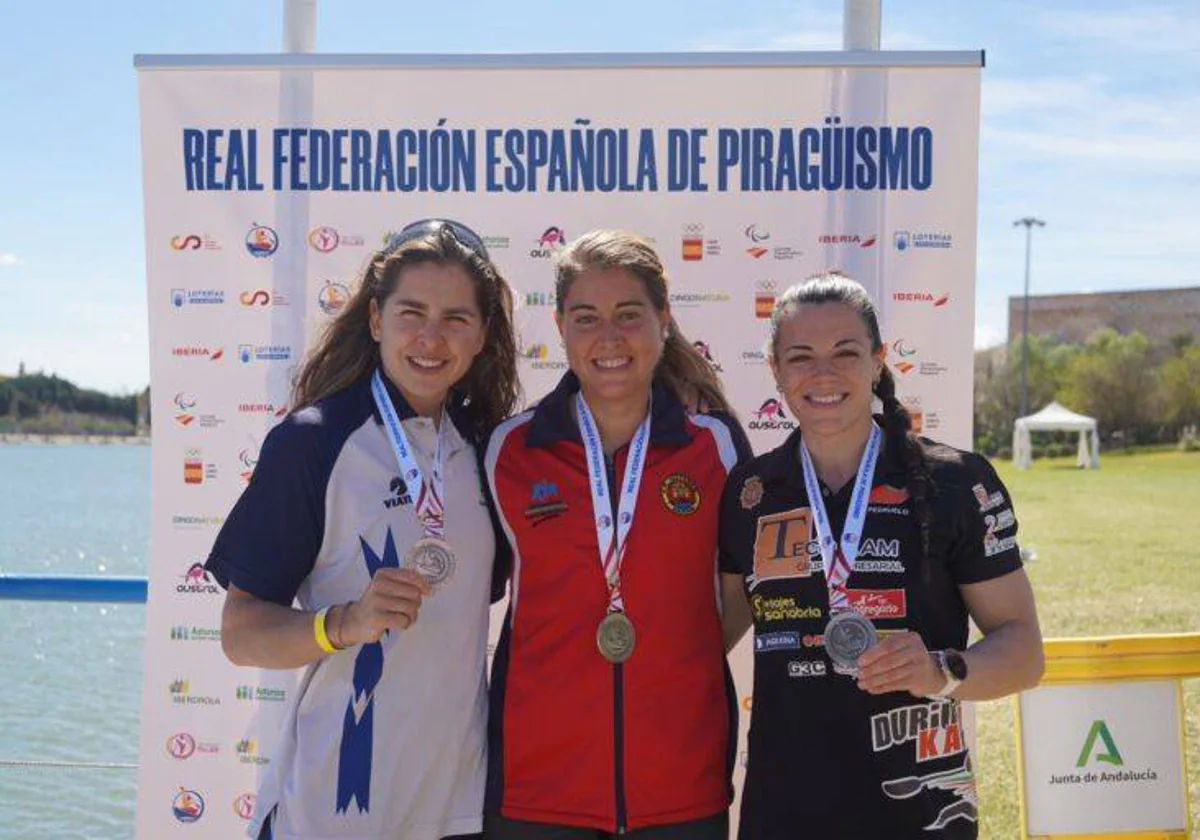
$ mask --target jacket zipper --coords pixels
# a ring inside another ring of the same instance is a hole
[[[627,832],[627,821],[624,776],[623,686],[623,664],[613,663],[614,704],[614,776],[616,819],[615,833],[621,835]],[[615,490],[618,486],[615,454],[605,458],[609,487]],[[614,523],[619,519],[619,500],[617,492],[609,492]]]
[[[627,829],[627,821],[624,778],[623,697],[623,664],[614,664],[614,743],[616,822],[616,834],[624,834]]]

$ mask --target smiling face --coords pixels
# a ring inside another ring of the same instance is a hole
[[[482,350],[486,330],[479,309],[474,284],[464,267],[454,264],[419,263],[403,268],[394,289],[381,305],[371,300],[370,328],[372,336],[378,342],[384,372],[419,414],[432,417],[439,413],[450,388],[466,375],[475,357]]]
[[[802,304],[791,307],[780,321],[770,365],[783,397],[805,436],[829,438],[857,431],[870,422],[874,382],[882,371],[883,348],[873,350],[868,328],[854,308],[844,303]]]
[[[669,322],[669,311],[656,311],[642,281],[627,270],[590,268],[583,271],[571,283],[556,320],[564,342],[570,368],[578,376],[584,397],[590,406],[646,399],[663,348],[663,334]]]

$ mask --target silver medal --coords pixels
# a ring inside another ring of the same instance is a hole
[[[870,620],[857,611],[851,610],[834,614],[826,626],[824,637],[824,645],[833,663],[841,673],[856,674],[858,659],[878,642],[878,633]]]
[[[415,542],[406,554],[404,567],[413,569],[423,576],[434,589],[441,587],[453,577],[456,566],[456,556],[446,541],[432,537],[425,537]]]

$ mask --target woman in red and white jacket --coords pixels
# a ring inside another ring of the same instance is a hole
[[[670,313],[664,267],[648,241],[633,234],[596,230],[566,247],[556,265],[557,320],[571,370],[537,407],[502,424],[491,437],[485,467],[504,529],[515,553],[509,607],[493,668],[485,836],[504,840],[593,838],[621,834],[644,838],[726,838],[736,737],[736,699],[725,661],[724,595],[728,590],[745,611],[739,575],[721,576],[716,563],[720,493],[732,468],[751,454],[710,363],[681,334]],[[706,413],[691,413],[686,406],[704,406]]]

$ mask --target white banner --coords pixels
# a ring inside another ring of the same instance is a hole
[[[154,422],[152,541],[137,823],[139,838],[229,837],[241,832],[293,687],[293,675],[236,668],[224,661],[219,642],[221,592],[200,566],[225,515],[250,477],[262,438],[287,410],[289,383],[309,341],[344,302],[363,263],[388,232],[423,216],[455,217],[479,231],[518,296],[523,382],[530,401],[545,393],[567,367],[553,323],[552,256],[564,241],[597,226],[631,229],[652,237],[671,274],[671,307],[688,338],[705,345],[758,452],[774,445],[795,426],[770,379],[764,349],[770,305],[786,287],[818,271],[838,267],[865,284],[879,301],[888,353],[902,396],[928,435],[968,449],[971,442],[979,54],[879,54],[853,60],[837,56],[480,57],[429,63],[307,56],[304,69],[282,70],[274,59],[213,60],[205,66],[169,58],[139,59]],[[751,656],[746,645],[733,655],[745,733],[750,703]]]

